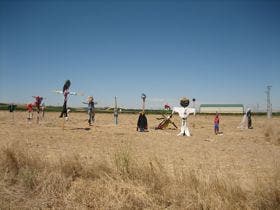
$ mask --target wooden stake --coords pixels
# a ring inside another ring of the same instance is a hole
[[[63,116],[63,120],[62,127],[63,131],[65,128],[65,116]]]

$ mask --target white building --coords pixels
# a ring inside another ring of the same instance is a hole
[[[202,113],[217,113],[215,112],[222,113],[236,113],[243,114],[244,112],[244,106],[241,104],[202,104],[201,103],[199,112]]]

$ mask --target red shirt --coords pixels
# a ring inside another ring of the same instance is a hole
[[[214,119],[214,123],[217,124],[219,124],[219,117],[217,115]]]
[[[27,109],[30,113],[33,109],[33,107],[31,103],[29,104],[27,104]]]

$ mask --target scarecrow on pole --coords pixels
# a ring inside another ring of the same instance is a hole
[[[94,123],[95,117],[95,104],[93,96],[88,96],[87,102],[83,102],[81,103],[86,104],[89,106],[87,107],[89,118],[88,120],[89,126],[92,126],[93,121]]]
[[[40,96],[31,96],[36,100],[32,103],[27,104],[27,108],[28,114],[29,114],[27,120],[28,118],[28,122],[29,120],[30,122],[33,117],[33,113],[35,107],[37,114],[37,121],[36,119],[37,124],[39,123],[41,110],[42,109],[42,105],[41,104],[44,98]]]
[[[173,115],[176,111],[178,113],[180,118],[182,119],[181,126],[181,130],[178,136],[183,135],[181,136],[185,136],[185,135],[189,137],[191,135],[187,126],[187,119],[189,115],[193,113],[195,116],[195,110],[194,108],[190,108],[186,107],[189,105],[189,99],[185,98],[187,97],[182,97],[184,98],[181,98],[180,103],[181,107],[174,107],[172,113]]]
[[[139,113],[139,115],[137,123],[137,131],[143,132],[148,130],[148,126],[147,119],[145,115],[145,104],[146,96],[144,93],[141,95],[142,101],[142,112]]]
[[[57,90],[53,92],[55,92],[61,94],[63,94],[64,98],[64,102],[63,104],[61,113],[59,117],[62,118],[62,117],[64,118],[63,123],[63,128],[64,130],[64,125],[65,121],[69,120],[68,119],[68,114],[70,110],[67,107],[67,102],[70,94],[71,95],[81,95],[81,96],[84,94],[79,94],[75,92],[70,92],[69,90],[71,85],[71,81],[70,80],[66,80],[63,86],[63,87],[62,91]]]

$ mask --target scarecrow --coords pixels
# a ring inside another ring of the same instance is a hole
[[[143,93],[141,96],[143,102],[142,105],[142,112],[139,113],[139,115],[137,123],[137,131],[143,132],[148,130],[148,124],[147,119],[145,113],[145,105],[146,95]]]
[[[142,132],[144,132],[148,130],[147,118],[146,117],[144,112],[143,111],[139,113],[139,115],[137,123],[137,131]]]
[[[33,113],[35,107],[37,114],[37,123],[39,123],[40,114],[41,108],[41,104],[44,98],[40,96],[31,96],[36,100],[32,103],[27,104],[28,118],[26,118],[30,121],[33,117]]]
[[[16,108],[16,105],[13,103],[12,103],[8,105],[8,109],[12,117],[11,116],[13,123],[14,121],[14,112]]]
[[[11,111],[11,113],[15,111],[16,107],[17,106],[13,103],[12,103],[8,105],[8,109],[10,113]]]
[[[43,97],[37,96],[33,96],[31,97],[35,98],[34,106],[36,107],[36,110],[39,115],[41,107],[42,100],[43,102]]]
[[[180,118],[182,119],[181,126],[181,131],[178,135],[178,136],[182,135],[185,136],[190,136],[190,134],[189,130],[187,126],[187,117],[191,114],[193,113],[195,116],[195,109],[193,108],[187,108],[187,107],[189,104],[189,99],[188,99],[185,97],[183,97],[180,101],[180,105],[183,107],[174,107],[172,113],[173,115],[176,111],[178,113]]]
[[[251,110],[252,109],[248,108],[242,119],[241,123],[239,124],[238,128],[243,129],[250,129],[254,128],[252,126],[252,121],[251,117],[252,115]]]
[[[28,118],[27,118],[29,122],[33,117],[33,105],[34,104],[30,103],[26,105],[28,106],[26,107],[27,109],[28,114]]]
[[[88,111],[89,118],[88,120],[89,126],[91,126],[95,119],[95,112],[94,107],[95,109],[95,104],[93,96],[88,96],[88,101],[86,102],[81,102],[88,105],[87,109]]]
[[[64,102],[62,108],[61,115],[60,113],[60,118],[65,117],[66,122],[68,119],[67,103],[69,95],[79,95],[75,92],[71,92],[69,91],[71,83],[70,80],[66,80],[65,85],[64,83],[63,90],[61,91],[55,91],[56,93],[63,94],[64,96]]]

